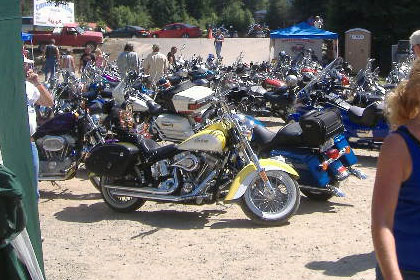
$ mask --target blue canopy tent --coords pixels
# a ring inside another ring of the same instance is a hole
[[[270,48],[276,46],[276,41],[285,42],[299,42],[304,44],[305,40],[308,42],[313,42],[316,40],[335,40],[336,44],[336,50],[338,50],[338,34],[333,32],[328,31],[314,27],[305,22],[302,22],[284,29],[273,30],[270,34]],[[317,44],[315,45],[319,46],[322,44]],[[337,51],[335,55],[338,55]]]
[[[27,33],[23,32],[21,32],[21,37],[22,41],[32,41],[32,34]]]

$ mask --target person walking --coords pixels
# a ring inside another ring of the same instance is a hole
[[[160,49],[159,45],[154,44],[152,47],[152,53],[148,55],[144,61],[144,65],[143,63],[144,69],[146,74],[150,75],[149,81],[153,84],[151,85],[155,85],[158,80],[162,77],[167,70],[169,65],[167,57],[164,54],[160,53]]]
[[[171,66],[175,67],[176,65],[176,60],[175,55],[177,52],[177,47],[173,46],[170,51],[167,55],[168,62]]]
[[[55,40],[51,39],[49,43],[45,48],[43,52],[43,55],[45,59],[44,72],[45,77],[45,81],[47,81],[50,79],[55,77],[56,69],[58,62],[60,58],[59,48],[55,45]]]
[[[371,213],[372,217],[371,226],[373,243],[378,263],[376,279],[420,279],[420,260],[419,256],[420,248],[420,165],[420,60],[416,59],[414,63],[408,80],[402,82],[387,98],[387,106],[388,118],[392,126],[397,129],[387,137],[382,145],[378,161],[372,201],[372,208]]]
[[[95,61],[95,57],[92,53],[92,51],[90,47],[86,46],[84,50],[84,52],[80,59],[79,68],[79,73],[81,73],[89,63],[94,63]]]
[[[140,67],[140,61],[138,55],[134,50],[134,48],[132,44],[127,43],[124,47],[124,52],[120,53],[117,59],[117,66],[119,70],[121,77],[125,77],[128,72],[133,71],[137,72],[138,74]]]
[[[54,104],[53,98],[51,94],[48,90],[43,84],[39,82],[39,78],[37,74],[32,70],[33,65],[33,61],[28,59],[24,56],[24,70],[26,74],[26,78],[25,85],[29,126],[31,139],[30,138],[33,158],[33,163],[35,175],[34,178],[34,184],[36,187],[36,192],[38,200],[39,198],[38,175],[39,173],[39,160],[37,147],[32,135],[36,132],[37,126],[35,104],[50,107],[52,107]]]
[[[224,41],[224,37],[220,29],[218,29],[216,34],[214,38],[215,38],[214,43],[215,48],[217,57],[218,59],[222,59],[221,53],[222,45]]]
[[[416,30],[418,31],[413,32],[411,36],[410,37],[410,43],[412,47],[412,49],[416,57],[416,58],[420,58],[420,30]]]

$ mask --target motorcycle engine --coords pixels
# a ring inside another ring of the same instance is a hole
[[[64,171],[68,169],[72,166],[73,162],[71,156],[74,154],[76,142],[74,138],[70,135],[66,135],[54,136],[47,135],[38,139],[36,143],[40,160],[39,173],[40,171],[40,180],[44,177],[55,176],[61,177],[66,175]]]

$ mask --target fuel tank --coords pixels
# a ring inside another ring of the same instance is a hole
[[[226,131],[221,127],[217,125],[212,125],[201,131],[193,135],[178,145],[178,149],[182,150],[195,151],[200,151],[215,152],[222,153],[226,145]]]

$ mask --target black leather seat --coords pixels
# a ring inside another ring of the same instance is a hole
[[[361,106],[366,107],[371,104],[375,102],[381,102],[384,100],[384,96],[373,93],[367,92],[363,92],[361,93],[357,93],[354,98],[353,104]]]
[[[172,144],[164,146],[160,146],[154,141],[150,139],[143,139],[140,143],[140,148],[142,149],[144,157],[146,158],[147,162],[151,164],[157,161],[158,161],[172,157],[178,153],[179,151],[176,145]]]
[[[265,99],[273,103],[277,103],[281,104],[284,103],[288,103],[292,101],[293,100],[291,96],[287,92],[281,92],[277,91],[275,92],[268,92],[264,93],[264,95]]]
[[[110,89],[105,89],[101,91],[100,94],[103,98],[112,98],[112,90]]]
[[[380,119],[384,117],[383,113],[384,109],[384,105],[385,104],[376,102],[371,104],[365,108],[363,108],[355,106],[351,106],[348,112],[349,120],[357,124],[365,126],[372,127],[376,125]]]
[[[271,131],[265,127],[258,125],[254,127],[253,132],[253,140],[251,140],[259,146],[265,146],[269,145],[276,135],[276,133]]]
[[[280,129],[272,140],[270,144],[271,148],[282,147],[300,147],[305,146],[304,143],[302,135],[302,129],[299,123],[295,122],[297,123],[292,123],[285,126],[281,129]]]
[[[153,101],[149,100],[146,103],[146,104],[148,107],[149,113],[153,115],[158,115],[162,113],[163,113],[164,110],[161,105],[160,105]]]

